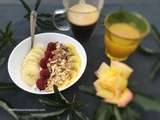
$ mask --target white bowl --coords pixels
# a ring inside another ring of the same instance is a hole
[[[31,39],[32,38],[28,37],[17,45],[12,52],[9,58],[8,65],[8,71],[10,76],[12,80],[17,86],[26,91],[31,93],[38,94],[51,94],[55,92],[49,92],[41,91],[37,89],[36,90],[36,86],[32,87],[28,86],[22,79],[21,74],[21,65],[23,61],[25,56],[26,56],[30,49]],[[81,65],[80,70],[76,78],[69,85],[64,88],[60,89],[60,91],[64,90],[70,87],[78,81],[84,72],[86,67],[87,62],[87,58],[86,53],[84,49],[80,43],[76,40],[73,38],[63,34],[57,33],[43,33],[35,35],[35,41],[34,45],[36,45],[38,43],[44,44],[46,47],[49,42],[59,42],[65,44],[73,44],[75,47],[77,51],[80,56],[81,60]]]

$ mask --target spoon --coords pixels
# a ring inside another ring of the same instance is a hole
[[[30,27],[31,41],[31,49],[32,49],[34,45],[35,35],[35,31],[37,18],[37,12],[33,10],[32,9],[30,16]]]

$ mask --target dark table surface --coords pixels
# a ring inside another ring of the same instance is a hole
[[[77,98],[87,102],[89,104],[84,111],[90,116],[92,115],[95,108],[97,104],[97,100],[93,98],[78,91],[77,87],[82,84],[92,84],[96,78],[94,72],[99,66],[103,61],[109,63],[109,59],[105,57],[104,51],[103,36],[104,32],[104,28],[98,25],[90,41],[83,44],[84,47],[87,53],[88,58],[88,62],[87,67],[85,72],[79,81],[75,85],[68,89],[63,92],[65,96],[71,96],[72,93],[76,94]],[[130,65],[130,66],[134,68],[134,72],[130,80],[131,81],[135,82],[135,86],[136,90],[158,98],[160,98],[160,93],[159,89],[160,83],[160,78],[159,74],[153,82],[149,81],[148,77],[153,64],[155,62],[156,58],[152,56],[147,56],[138,51],[136,51],[133,55],[132,54],[126,62]],[[29,31],[28,22],[23,19],[24,11],[21,5],[17,4],[0,4],[0,28],[4,28],[4,25],[10,21],[14,21],[13,24],[14,34],[17,41],[18,42],[29,36]],[[159,11],[160,1],[155,2],[146,2],[124,3],[126,4],[120,3],[114,3],[106,4],[103,10],[103,14],[107,15],[111,11],[117,10],[121,4],[126,10],[136,11],[144,15],[148,19],[150,23],[160,26],[160,18]],[[35,97],[31,97],[30,94],[22,90],[18,91],[20,92],[15,91],[7,92],[0,93],[0,96],[4,98],[16,108],[20,108],[24,109],[31,108],[41,108]],[[143,120],[160,120],[160,114],[153,112],[146,112],[139,110],[141,112]],[[0,81],[7,82],[12,82],[8,74],[7,67],[7,62],[0,70]],[[58,8],[63,8],[62,4],[45,4],[41,6],[40,11],[53,11]],[[151,35],[150,35],[145,39],[145,43],[150,46],[156,48],[155,38]],[[13,120],[10,115],[0,108],[0,120]],[[8,48],[4,50],[6,56],[8,57],[10,53],[14,46],[8,46]],[[65,32],[63,33],[72,36],[72,32]],[[59,32],[58,30],[53,32]],[[48,97],[53,97],[52,95]]]

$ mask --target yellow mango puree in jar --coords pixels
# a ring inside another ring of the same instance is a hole
[[[127,59],[127,58],[137,47],[140,41],[141,40],[137,40],[140,38],[140,33],[136,28],[129,24],[125,23],[115,23],[111,25],[108,29],[108,31],[106,31],[105,36],[105,41],[104,39],[105,45],[105,53],[112,58],[112,57],[124,59],[124,60]]]

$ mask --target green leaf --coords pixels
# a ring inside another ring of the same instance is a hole
[[[70,104],[72,105],[74,109],[79,109],[86,106],[86,104],[84,102],[80,101],[76,101]]]
[[[4,35],[2,39],[3,41],[0,45],[0,50],[3,50],[1,49],[5,47],[3,46],[6,46],[10,39],[6,38],[4,38]]]
[[[12,110],[7,104],[4,100],[0,99],[0,107],[7,111],[11,116],[17,120],[19,120],[17,115],[16,115],[14,111],[12,111]]]
[[[14,41],[13,36],[11,28],[11,23],[13,22],[9,22],[6,26],[4,31],[0,30],[1,31],[0,40],[1,41],[0,44],[0,52],[9,42],[13,43],[15,40]],[[14,44],[15,46],[15,43]]]
[[[140,114],[138,113],[130,107],[128,106],[129,107],[125,108],[126,111],[128,116],[130,119],[131,120],[140,120]]]
[[[0,68],[5,62],[6,58],[5,57],[1,57],[3,58],[0,58]]]
[[[86,115],[79,111],[75,110],[74,111],[74,112],[77,116],[79,118],[82,120],[89,120],[89,119]]]
[[[27,11],[29,14],[31,11],[31,9],[30,8],[24,0],[20,0],[20,1],[23,6]]]
[[[1,50],[0,52],[0,58],[4,57],[3,56],[3,52]]]
[[[37,20],[37,25],[42,29],[50,29],[53,30],[51,29],[56,29],[54,25],[53,21],[49,20],[43,20],[39,18]]]
[[[78,89],[83,92],[90,94],[95,96],[96,95],[96,91],[94,87],[92,86],[86,85],[88,86],[84,85],[80,85]]]
[[[59,91],[57,86],[55,84],[54,86],[54,90],[55,94],[57,97],[62,103],[69,104],[69,102]]]
[[[66,120],[70,120],[71,118],[70,114],[68,114]]]
[[[41,3],[41,0],[37,0],[35,5],[35,9],[33,9],[37,11]]]
[[[120,113],[119,109],[115,106],[114,108],[114,112],[116,120],[123,120]]]
[[[110,105],[106,103],[102,102],[101,102],[99,106],[98,104],[98,106],[95,113],[94,120],[110,120],[111,112],[113,112]]]
[[[11,83],[0,82],[0,92],[3,91],[15,90],[19,88],[18,87]]]
[[[55,29],[55,26],[49,24],[48,26],[48,23],[47,23],[44,21],[40,19],[37,19],[37,26],[41,29],[47,30],[51,30]]]
[[[28,13],[25,15],[24,14],[24,18],[26,18],[29,22],[30,18],[30,12]]]
[[[40,98],[39,101],[41,103],[49,106],[56,107],[62,107],[63,105],[63,104],[50,99],[46,98]]]
[[[13,45],[17,45],[15,44],[17,43],[15,39],[11,38],[13,39],[10,39],[10,41]]]
[[[160,61],[158,59],[158,62],[156,62],[152,70],[151,71],[149,76],[150,80],[153,80],[157,74],[160,69]]]
[[[53,112],[45,113],[35,113],[29,114],[32,116],[30,117],[39,118],[44,118],[49,117],[58,116],[62,114],[67,110],[65,109],[61,109],[61,110]]]
[[[1,31],[0,29],[0,33],[3,37],[4,33],[2,30]]]
[[[152,24],[151,26],[152,30],[155,34],[158,41],[160,44],[160,32],[156,26]]]
[[[160,112],[160,100],[157,100],[151,97],[143,96],[145,95],[136,94],[134,99],[134,103],[135,103],[141,107],[145,110],[149,111],[153,111]]]
[[[138,50],[142,51],[144,53],[151,55],[155,55],[160,54],[160,52],[158,52],[154,50],[153,50],[150,48],[140,45],[138,48]]]
[[[41,119],[44,120],[59,120],[59,117],[57,116],[53,116],[55,117],[48,117]]]
[[[10,21],[6,26],[5,33],[8,34],[9,34],[12,22]]]

